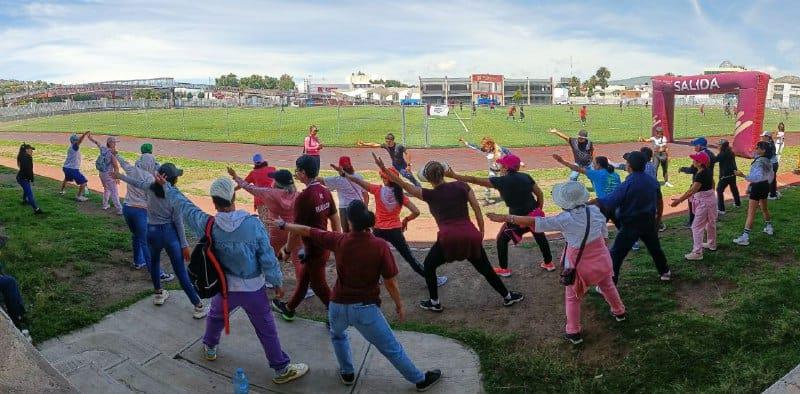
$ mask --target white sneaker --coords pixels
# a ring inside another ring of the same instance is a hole
[[[273,287],[275,286],[270,283],[266,283],[265,286],[266,288],[270,289],[275,288]]]
[[[741,246],[748,246],[749,244],[749,236],[745,234],[742,234],[741,236],[733,240],[734,243]]]
[[[278,373],[272,380],[274,384],[284,384],[296,379],[300,378],[306,374],[309,370],[308,364],[300,363],[288,365],[282,373]]]
[[[778,196],[768,196],[768,200],[778,200]]]
[[[175,275],[170,273],[162,272],[162,274],[160,276],[160,280],[163,282],[169,282],[175,280]]]
[[[706,242],[705,241],[702,245],[703,248],[711,251],[715,251],[717,250],[717,246],[711,247],[710,243]]]
[[[446,276],[437,276],[437,287],[440,287],[447,283],[449,278]]]
[[[315,295],[314,291],[310,288],[308,288],[306,293],[304,297],[304,299],[307,299],[315,296]]]
[[[76,199],[76,201],[80,202],[84,202],[88,201],[88,198],[84,196],[77,196]]]
[[[27,342],[32,343],[32,338],[29,332],[29,330],[25,329],[20,330],[20,331],[22,335]]]
[[[671,281],[671,271],[667,271],[667,272],[661,275],[660,276],[660,280],[663,281]]]
[[[63,190],[59,191],[59,194],[63,196],[64,194],[65,196],[65,192],[66,191]]]
[[[763,232],[767,234],[768,235],[773,235],[774,233],[774,229],[772,225],[771,224],[764,226]]]
[[[717,211],[719,216],[722,216],[726,214],[726,211],[723,211],[719,210]]]
[[[603,295],[603,293],[601,289],[600,290],[599,286],[595,286],[594,289],[595,292],[600,295]]]
[[[668,187],[674,187],[674,185],[669,182],[665,182],[664,185]]]
[[[164,304],[169,297],[169,292],[166,290],[162,290],[161,293],[156,293],[153,300],[154,304],[160,306]]]
[[[689,253],[684,255],[685,259],[687,260],[694,261],[698,261],[703,259],[703,255],[698,253],[691,252]]]
[[[192,315],[194,319],[201,319],[205,318],[208,314],[208,309],[202,304],[198,305],[200,306],[194,306]]]

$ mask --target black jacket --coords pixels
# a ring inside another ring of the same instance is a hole
[[[18,166],[19,164],[19,170],[17,174],[17,180],[27,180],[30,182],[34,182],[33,162],[32,157],[26,154],[22,154],[19,159]]]
[[[734,172],[738,169],[735,156],[731,150],[721,151],[717,156],[717,161],[719,165],[719,178],[721,179],[728,178],[734,176]]]

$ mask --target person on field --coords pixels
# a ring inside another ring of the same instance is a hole
[[[395,336],[382,311],[379,285],[381,278],[395,305],[399,321],[404,320],[405,312],[397,280],[398,269],[388,244],[371,233],[370,229],[375,223],[376,217],[361,200],[352,200],[346,211],[351,233],[330,232],[316,228],[279,221],[275,223],[276,227],[309,239],[314,243],[334,253],[336,264],[337,279],[332,292],[328,315],[331,340],[339,366],[340,381],[347,386],[355,384],[356,374],[347,329],[352,326],[394,366],[406,380],[416,385],[417,391],[425,391],[440,381],[443,374],[437,368],[423,373],[414,365]]]
[[[658,237],[658,206],[662,203],[659,191],[660,187],[655,179],[644,173],[647,160],[643,153],[639,151],[633,151],[624,155],[626,162],[626,169],[629,173],[626,179],[610,194],[604,197],[590,200],[589,203],[598,205],[604,212],[615,211],[620,228],[616,236],[610,252],[613,264],[614,274],[614,283],[617,283],[622,263],[636,241],[640,239],[644,242],[655,264],[662,281],[671,281],[671,272],[668,265]]]
[[[778,151],[776,143],[772,136],[772,132],[766,130],[761,133],[761,141],[764,141],[768,143],[770,147],[770,161],[772,165],[772,169],[774,174],[778,174],[779,162],[779,158],[777,152]],[[770,183],[770,189],[768,199],[771,200],[778,200],[781,196],[777,189],[777,176],[775,176]]]
[[[282,294],[282,273],[274,252],[270,245],[265,225],[256,217],[243,210],[237,210],[235,202],[235,184],[228,178],[219,178],[212,182],[209,192],[215,208],[214,223],[211,231],[215,254],[225,273],[228,295],[227,302],[230,310],[242,307],[254,328],[270,367],[276,372],[272,380],[276,384],[284,384],[304,376],[309,370],[308,364],[292,363],[288,355],[282,350],[265,285],[270,283],[278,295]],[[189,200],[163,175],[158,175],[156,180],[165,191],[166,200],[184,219],[189,229],[200,239],[204,236],[207,224],[211,216],[200,209]],[[212,298],[203,341],[205,358],[211,362],[217,359],[221,334],[225,325],[222,294],[218,293]]]
[[[195,319],[203,319],[208,312],[191,283],[184,262],[190,259],[190,249],[185,235],[183,219],[179,211],[172,206],[166,198],[164,185],[156,181],[156,177],[140,170],[137,177],[114,173],[115,178],[123,180],[131,187],[137,188],[147,193],[147,215],[148,227],[147,236],[151,259],[151,266],[150,273],[154,288],[154,304],[158,306],[163,305],[169,297],[169,292],[162,287],[160,257],[163,249],[167,252],[174,272],[184,292],[194,307],[192,314]],[[176,184],[183,171],[171,163],[165,163],[158,168],[156,176],[164,177],[171,186]]]
[[[311,125],[309,128],[309,135],[305,137],[304,144],[303,155],[309,156],[311,160],[316,163],[318,169],[320,166],[320,153],[323,148],[323,144],[321,142],[318,137],[318,127],[315,125]]]
[[[290,234],[286,244],[279,249],[278,256],[281,260],[286,260],[302,241],[304,251],[296,286],[293,295],[288,303],[275,298],[272,302],[273,308],[287,321],[294,320],[296,309],[306,296],[309,285],[327,309],[331,293],[325,275],[325,266],[329,256],[329,252],[315,244],[308,238]],[[307,187],[297,196],[294,206],[295,223],[321,229],[326,231],[329,221],[334,232],[341,232],[340,221],[335,202],[329,190],[317,180],[319,169],[316,160],[305,154],[296,160],[295,177]]]
[[[146,267],[149,273],[152,268],[152,258],[148,242],[148,195],[147,191],[134,187],[128,187],[123,207],[123,216],[132,234],[133,268],[138,270]],[[153,149],[151,144],[145,143],[140,147],[141,155],[132,167],[123,157],[118,155],[114,159],[118,162],[118,166],[124,170],[128,176],[139,181],[151,181],[158,171],[159,165],[152,153]],[[161,282],[169,282],[174,280],[175,276],[160,269],[159,273]]]
[[[95,144],[101,152],[95,163],[97,169],[104,189],[102,200],[102,207],[105,211],[110,208],[109,201],[114,204],[118,215],[122,215],[122,206],[119,199],[118,188],[119,180],[113,178],[113,174],[119,172],[118,163],[113,159],[117,154],[116,146],[118,139],[112,136],[107,138],[105,146],[101,144],[90,135],[88,135],[89,140]]]
[[[689,156],[693,161],[692,165],[696,167],[697,171],[693,176],[692,185],[682,196],[672,199],[671,207],[676,207],[685,200],[691,199],[694,218],[692,224],[693,246],[691,252],[684,256],[686,260],[702,260],[704,250],[717,251],[717,231],[716,226],[718,214],[716,204],[716,197],[713,178],[710,168],[710,158],[702,152],[697,152]],[[704,234],[707,238],[707,242],[703,242]]]
[[[736,157],[730,146],[730,143],[724,139],[719,141],[719,152],[716,158],[719,165],[719,180],[716,187],[717,199],[717,206],[718,214],[723,215],[726,213],[724,194],[726,188],[730,188],[731,193],[734,199],[734,207],[741,207],[740,195],[736,180],[736,172],[738,169],[736,161]]]
[[[389,155],[392,165],[403,177],[416,186],[420,186],[420,184],[414,176],[412,171],[411,158],[406,147],[395,142],[395,136],[391,133],[387,133],[384,144],[366,143],[362,141],[357,141],[357,146],[362,147],[373,147],[385,149]]]
[[[30,205],[34,212],[34,214],[42,214],[44,213],[37,204],[32,189],[34,181],[33,159],[32,155],[35,148],[28,144],[21,144],[19,150],[17,157],[17,163],[19,170],[16,176],[16,180],[23,190],[22,203],[24,205]]]
[[[605,156],[599,156],[595,157],[590,167],[586,168],[575,165],[565,160],[559,154],[553,154],[553,159],[573,171],[586,175],[590,182],[597,197],[603,197],[611,193],[621,182],[620,176]]]
[[[674,187],[669,181],[668,171],[669,157],[668,141],[663,132],[663,128],[659,126],[655,129],[655,134],[648,139],[640,138],[640,142],[652,142],[654,154],[653,159],[653,163],[655,166],[657,172],[660,166],[664,180],[664,185],[668,187]]]
[[[357,182],[350,180],[350,178],[363,179],[361,175],[355,172],[350,157],[346,156],[339,157],[338,167],[344,173],[351,176],[340,175],[322,178],[322,182],[331,192],[335,191],[337,192],[339,207],[339,218],[347,218],[347,208],[352,201],[357,200],[363,201],[365,204],[369,204],[369,194]],[[341,221],[342,231],[346,233],[350,231],[349,225],[345,219]]]
[[[702,152],[708,155],[710,160],[709,168],[710,168],[713,180],[714,167],[715,167],[717,160],[716,156],[707,146],[707,141],[705,137],[700,137],[693,140],[691,143],[695,152]],[[697,168],[693,166],[683,167],[679,168],[679,172],[691,175],[693,175],[697,172]],[[689,217],[686,225],[690,229],[694,219],[694,211],[692,208],[692,202],[690,199],[689,204]]]
[[[526,115],[525,117],[524,107],[520,106],[519,111],[519,118],[520,122],[524,122]]]
[[[583,127],[584,125],[585,127],[587,120],[587,113],[588,115],[587,106],[585,105],[583,105],[580,110],[579,113],[580,121]]]
[[[594,147],[592,142],[588,138],[588,132],[585,130],[580,130],[576,138],[569,137],[556,129],[550,129],[549,133],[554,134],[568,143],[573,154],[575,166],[576,165],[583,168],[590,168],[594,155]],[[578,179],[580,172],[572,171],[568,179],[575,181]]]
[[[516,120],[515,113],[516,115],[516,106],[514,106],[512,105],[508,110],[507,116],[506,119],[507,121],[510,117],[511,121]]]
[[[553,201],[563,210],[559,215],[548,217],[538,217],[496,214],[492,213],[487,214],[490,220],[501,223],[513,223],[529,227],[539,232],[552,231],[561,232],[567,244],[562,256],[562,264],[565,268],[573,268],[577,271],[574,283],[565,287],[565,299],[566,319],[565,338],[574,344],[583,343],[581,323],[581,304],[589,288],[595,286],[611,308],[611,314],[617,322],[626,321],[626,310],[613,280],[612,261],[605,242],[608,235],[605,217],[597,206],[587,205],[589,194],[585,187],[580,182],[571,181],[555,185],[553,189]]]
[[[445,176],[460,181],[497,189],[509,209],[509,214],[524,216],[544,216],[543,208],[544,198],[542,191],[530,175],[519,171],[521,160],[513,154],[508,154],[499,159],[497,163],[500,168],[499,175],[487,178],[459,175],[451,167],[445,172]],[[543,257],[543,261],[538,265],[542,269],[549,272],[553,272],[556,268],[552,261],[552,255],[548,241],[544,233],[534,231],[532,227],[507,224],[502,227],[497,235],[497,247],[499,267],[494,270],[500,277],[509,277],[513,273],[508,267],[508,246],[509,242],[519,243],[526,233],[531,231]]]
[[[428,162],[419,173],[420,178],[432,184],[433,189],[421,188],[405,182],[395,174],[387,170],[382,160],[373,154],[374,159],[380,170],[387,174],[392,182],[399,184],[409,194],[426,202],[438,226],[437,240],[429,251],[423,264],[430,299],[419,302],[420,308],[435,312],[442,312],[443,308],[438,298],[438,291],[436,269],[443,264],[455,261],[468,260],[473,266],[503,298],[503,305],[509,307],[523,300],[524,296],[520,293],[509,291],[492,267],[482,243],[484,230],[484,223],[480,207],[474,194],[465,182],[445,182],[445,167],[442,163],[435,161]],[[472,208],[478,223],[478,228],[471,222],[467,206]]]
[[[506,155],[511,154],[510,150],[497,144],[492,137],[487,136],[482,138],[479,145],[472,144],[459,136],[459,141],[467,147],[486,156],[489,177],[494,177],[499,175],[500,167],[497,161]],[[489,203],[492,197],[492,188],[487,186],[484,190],[486,202]]]
[[[76,200],[80,202],[88,201],[86,194],[86,188],[88,181],[84,175],[80,171],[82,156],[80,152],[80,146],[84,140],[91,132],[87,131],[79,136],[73,133],[68,140],[70,144],[63,167],[64,179],[61,185],[60,194],[64,196],[67,183],[74,182],[78,186],[78,190],[76,194]]]
[[[746,219],[742,235],[732,241],[740,246],[746,246],[750,244],[750,234],[757,209],[761,209],[765,222],[764,233],[770,236],[774,235],[774,229],[768,207],[769,184],[775,176],[771,161],[772,150],[770,144],[765,141],[759,141],[756,146],[755,157],[750,167],[749,174],[745,176],[741,171],[736,170],[736,176],[745,178],[750,183],[748,187],[749,201]]]
[[[380,175],[384,185],[371,184],[344,171],[342,167],[334,166],[332,167],[349,180],[358,184],[362,188],[374,196],[376,209],[376,223],[373,227],[372,231],[375,236],[383,239],[391,244],[406,261],[412,269],[424,279],[425,275],[423,267],[415,258],[403,234],[410,222],[418,217],[420,213],[419,209],[404,194],[401,186],[391,181],[388,174],[381,172]],[[442,287],[448,280],[448,276],[437,276],[437,286]],[[412,213],[401,220],[399,215],[404,207],[408,208]],[[387,170],[399,177],[399,173],[393,168]]]
[[[274,183],[274,179],[269,176],[276,171],[276,167],[269,166],[269,164],[260,153],[256,153],[252,158],[253,168],[243,180],[249,184],[252,184],[258,187],[272,187]],[[259,196],[254,195],[254,208],[262,220],[266,220],[268,216],[266,204],[264,202]],[[240,188],[237,184],[237,190]]]

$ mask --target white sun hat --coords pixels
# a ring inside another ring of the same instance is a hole
[[[589,194],[587,189],[582,183],[575,181],[570,181],[554,185],[552,192],[552,198],[556,205],[566,210],[572,209],[578,206],[586,204],[589,199]]]
[[[230,202],[233,198],[235,191],[235,186],[231,179],[223,177],[220,177],[213,181],[210,187],[209,193],[213,197],[218,197]]]

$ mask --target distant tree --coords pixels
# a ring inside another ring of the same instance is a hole
[[[593,74],[588,80],[583,83],[583,89],[587,91],[587,96],[591,97],[594,93],[594,90],[598,83],[597,77]]]
[[[568,85],[570,89],[570,95],[573,96],[580,96],[581,87],[581,83],[579,78],[575,76],[572,76],[569,81]]]
[[[663,75],[667,76],[675,76],[675,74],[671,72],[668,72]]]
[[[192,100],[194,96],[191,92],[188,92],[186,96],[186,97],[188,100]]]
[[[296,85],[291,75],[285,74],[284,74],[280,76],[280,77],[277,84],[278,89],[286,91],[293,90],[295,89]]]
[[[90,94],[82,93],[78,93],[73,95],[71,98],[74,101],[87,101],[95,99],[93,98],[95,97]]]
[[[140,89],[134,91],[133,96],[134,99],[143,99],[152,100],[159,99],[163,98],[161,93],[155,90],[151,89]]]
[[[215,79],[216,86],[233,87],[239,87],[239,80],[235,74],[231,73],[225,75],[221,75],[220,77]]]
[[[382,85],[388,88],[389,87],[394,87],[403,88],[408,87],[410,86],[398,80],[391,80],[393,79],[386,80],[380,79],[378,80],[370,80],[370,83],[380,85]]]
[[[522,100],[523,97],[522,96],[521,90],[516,90],[512,96],[512,100],[514,103],[519,104]]]
[[[201,91],[201,92],[198,93],[197,96],[198,99],[204,99],[205,97],[205,93]]]
[[[264,79],[264,83],[265,89],[278,89],[278,82],[279,82],[278,78],[277,78],[270,76],[265,76]]]
[[[254,74],[248,77],[243,77],[239,79],[239,87],[245,88],[256,89],[265,89],[265,82],[264,77],[259,75]]]
[[[608,80],[611,76],[610,71],[604,65],[596,71],[595,75],[597,83],[602,89],[608,88]]]

